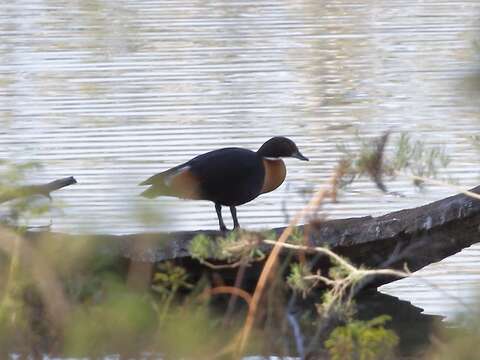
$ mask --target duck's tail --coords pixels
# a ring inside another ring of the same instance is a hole
[[[154,186],[150,186],[149,188],[144,191],[140,194],[143,197],[148,198],[150,199],[155,198],[161,195],[166,195],[164,193]]]
[[[156,174],[147,179],[139,184],[140,186],[151,185],[151,186],[140,194],[142,196],[148,198],[154,198],[163,195],[169,195],[169,179],[175,174],[177,170],[176,168],[172,168],[161,173]]]
[[[189,165],[181,165],[153,176],[138,185],[152,185],[140,194],[142,196],[148,198],[154,198],[160,196],[173,196],[182,198],[195,199],[199,199],[198,183],[195,177],[191,174]]]

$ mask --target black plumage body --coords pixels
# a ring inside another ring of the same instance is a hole
[[[178,197],[187,199],[206,200],[214,202],[221,230],[226,230],[221,213],[221,206],[229,206],[234,222],[234,228],[239,227],[235,207],[246,203],[254,199],[261,194],[272,191],[282,184],[286,175],[286,169],[281,157],[295,157],[301,160],[309,160],[301,154],[293,141],[283,137],[274,137],[268,141],[256,152],[247,149],[232,147],[211,151],[200,155],[188,161],[149,178],[139,185],[151,185],[141,195],[150,198],[154,198],[161,195]]]
[[[199,156],[193,159],[188,163],[191,167],[190,170],[199,180],[202,198],[208,200],[227,206],[236,206],[241,205],[250,201],[257,197],[260,193],[263,185],[265,172],[261,157],[254,152],[246,149],[238,148],[226,148],[207,153]]]

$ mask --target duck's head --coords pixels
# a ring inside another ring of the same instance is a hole
[[[271,158],[275,159],[283,157],[293,157],[304,161],[308,161],[309,159],[300,153],[295,143],[291,140],[285,137],[274,137],[269,140],[263,144],[257,152],[257,154],[263,157],[267,158]]]

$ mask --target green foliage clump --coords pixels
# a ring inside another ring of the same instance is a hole
[[[239,262],[243,260],[246,262],[257,261],[263,259],[265,255],[258,247],[263,237],[256,233],[252,233],[245,231],[232,231],[225,237],[219,237],[214,240],[203,234],[200,234],[194,237],[189,246],[189,251],[192,257],[207,265],[212,265],[206,260],[210,259],[229,262],[230,263]]]
[[[194,237],[189,245],[189,251],[192,257],[199,260],[218,258],[220,255],[219,247],[211,238],[203,234],[199,234]]]
[[[333,331],[325,342],[325,346],[329,352],[330,356],[332,360],[376,360],[393,358],[394,349],[397,345],[399,340],[396,334],[391,330],[385,329],[384,325],[391,317],[384,315],[375,318],[369,321],[352,321],[343,326],[338,327]]]
[[[287,278],[287,284],[295,291],[301,292],[304,297],[305,297],[315,284],[317,282],[314,280],[308,280],[308,276],[312,275],[310,269],[307,265],[296,263],[291,264],[290,272]]]
[[[218,259],[223,260],[234,261],[243,258],[249,261],[254,261],[263,259],[265,255],[263,253],[258,247],[258,246],[263,238],[259,234],[242,230],[230,232],[226,237],[221,237],[217,239],[218,245],[220,250]]]
[[[339,265],[335,265],[330,267],[328,273],[329,273],[329,277],[334,280],[341,280],[345,278],[350,275],[351,277],[351,272],[350,272],[343,266]]]
[[[189,276],[185,269],[180,266],[176,266],[173,262],[169,261],[164,263],[159,264],[157,269],[154,274],[152,282],[153,283],[152,288],[155,292],[164,296],[170,296],[175,293],[180,289],[191,289],[193,286],[187,281]]]
[[[160,313],[159,321],[164,321],[171,308],[172,302],[180,289],[191,289],[194,287],[188,281],[188,274],[183,267],[177,266],[172,262],[169,261],[164,263],[159,264],[154,274],[151,287],[154,292],[160,295],[159,303],[157,307]]]

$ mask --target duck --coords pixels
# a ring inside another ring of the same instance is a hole
[[[281,136],[276,136],[265,142],[257,151],[236,147],[230,147],[214,150],[197,156],[188,161],[152,176],[138,185],[149,186],[146,190],[142,192],[141,196],[152,199],[161,196],[171,196],[184,199],[199,200],[207,200],[213,202],[218,219],[220,231],[225,232],[227,228],[222,218],[222,206],[229,207],[233,221],[234,230],[240,228],[236,207],[252,201],[260,195],[275,190],[284,182],[287,172],[283,158],[294,158],[304,161],[310,160],[300,152],[297,146],[291,139]]]

